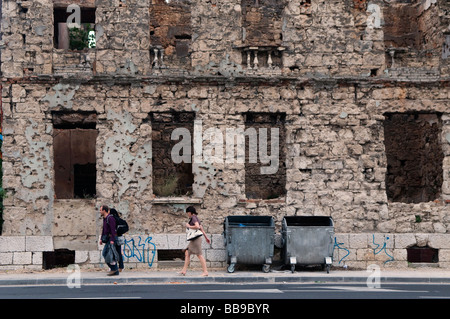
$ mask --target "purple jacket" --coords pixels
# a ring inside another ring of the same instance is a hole
[[[114,216],[113,216],[110,214],[109,213],[107,217],[103,219],[103,224],[102,237],[105,235],[109,235],[108,240],[111,241],[115,241],[117,237],[116,226],[116,222]]]

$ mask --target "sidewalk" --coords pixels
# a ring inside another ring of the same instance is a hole
[[[284,283],[333,282],[346,283],[355,282],[366,283],[369,276],[373,276],[374,273],[363,270],[352,270],[332,269],[328,274],[324,271],[297,271],[293,273],[288,270],[273,270],[267,274],[260,271],[241,271],[237,270],[233,273],[229,273],[225,270],[210,270],[208,277],[202,277],[200,270],[192,270],[185,276],[178,275],[176,270],[126,270],[118,276],[106,277],[106,271],[92,270],[80,270],[81,285],[87,284],[177,284],[200,283],[204,284],[213,283],[249,283]],[[68,272],[65,268],[48,271],[20,272],[0,272],[0,286],[11,285],[66,285],[69,276],[75,272]],[[450,270],[446,270],[430,268],[420,268],[422,269],[380,270],[380,283],[398,282],[396,283],[450,283]]]

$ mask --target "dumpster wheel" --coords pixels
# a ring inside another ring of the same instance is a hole
[[[230,264],[227,268],[228,273],[233,273],[235,270],[235,264]]]
[[[262,268],[262,271],[265,273],[269,273],[270,271],[270,265],[268,264],[264,264]]]

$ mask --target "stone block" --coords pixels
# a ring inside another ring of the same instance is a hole
[[[210,262],[225,262],[227,257],[226,250],[217,249],[211,250],[213,249],[210,249],[206,250],[206,260]]]
[[[224,237],[222,234],[213,234],[210,236],[209,237],[211,241],[211,248],[214,249],[223,249],[225,248],[225,244]]]
[[[8,252],[6,253],[0,253],[0,265],[11,265],[13,260],[13,254],[12,252]]]
[[[25,249],[27,251],[33,252],[52,251],[54,250],[53,241],[53,240],[52,236],[26,236],[25,241],[26,242]]]
[[[152,236],[152,241],[155,245],[157,250],[162,249],[168,249],[169,245],[168,237],[167,234],[156,234]]]
[[[450,249],[450,234],[429,234],[429,236],[428,243],[429,247],[439,249]]]
[[[416,243],[416,239],[415,235],[411,233],[406,233],[408,234],[396,234],[394,239],[395,245],[393,246],[397,249],[405,249],[409,247],[414,246]]]
[[[0,252],[24,252],[25,250],[25,236],[0,236]]]
[[[75,262],[76,264],[80,263],[84,263],[88,261],[89,259],[89,252],[87,251],[75,251]]]
[[[32,253],[30,252],[14,252],[13,255],[13,264],[16,265],[27,265],[32,263]]]
[[[349,234],[349,248],[359,249],[362,248],[367,248],[368,246],[368,235],[366,234]]]
[[[35,265],[42,265],[43,263],[43,253],[41,252],[36,252],[32,253],[32,264]]]

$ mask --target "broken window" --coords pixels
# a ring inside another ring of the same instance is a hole
[[[152,156],[153,178],[153,193],[157,196],[175,196],[188,195],[192,194],[192,186],[194,179],[192,171],[193,132],[194,126],[195,112],[156,112],[150,114],[151,118],[152,132]],[[188,143],[188,147],[175,151],[174,146],[182,142]],[[172,132],[186,133],[184,136],[175,134],[172,141]],[[178,155],[181,160],[178,160],[174,157]],[[172,154],[173,150],[177,154]]]
[[[435,48],[442,46],[442,35],[438,33],[434,26],[440,24],[439,16],[437,12],[437,4],[430,1],[426,3],[418,0],[394,0],[384,6],[383,12],[384,22],[383,29],[385,46],[387,49],[386,56],[386,60],[391,62],[390,68],[399,67],[404,67],[410,65],[417,65],[417,62],[432,56],[429,51],[433,51],[437,54],[440,54]]]
[[[95,33],[95,12],[94,1],[90,0],[85,1],[81,1],[84,5],[86,1],[93,7],[81,7],[73,1],[59,1],[55,0],[54,7],[54,47],[59,49],[82,50],[88,48],[96,48]]]
[[[96,193],[96,140],[98,133],[96,129],[96,114],[91,112],[71,113],[53,112],[53,150],[54,154],[55,190],[56,199],[87,198],[95,197]]]
[[[440,195],[443,179],[443,160],[444,156],[440,139],[442,129],[441,114],[409,113],[389,113],[385,115],[384,128],[385,146],[387,159],[386,190],[388,199],[395,202],[415,203],[431,201],[437,199]]]
[[[283,113],[244,113],[245,121],[246,154],[245,167],[245,191],[247,199],[270,199],[277,198],[286,194],[285,142],[285,119],[286,115]]]
[[[150,6],[150,33],[152,68],[158,68],[165,67],[169,65],[173,67],[182,67],[190,64],[190,46],[192,33],[191,24],[190,2],[187,0],[153,0]]]
[[[241,0],[242,14],[242,45],[239,47],[242,51],[242,58],[243,64],[248,70],[252,69],[281,67],[282,63],[282,53],[285,48],[281,46],[282,42],[282,13],[285,5],[284,1],[272,0]]]
[[[395,2],[385,7],[383,14],[385,19],[384,32],[384,40],[386,47],[403,48],[420,48],[420,31],[418,21],[418,11],[417,6],[414,6],[409,3],[395,3]]]

